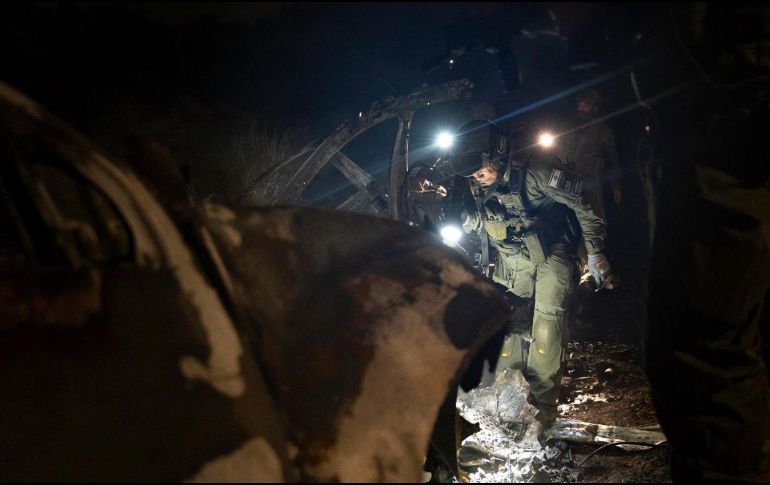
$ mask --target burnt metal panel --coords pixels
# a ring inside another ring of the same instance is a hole
[[[507,319],[508,305],[496,290],[455,251],[437,244],[436,237],[394,221],[320,209],[271,209],[234,213],[211,205],[210,230],[222,248],[227,269],[233,273],[240,301],[244,301],[259,339],[258,350],[266,376],[286,417],[296,447],[301,476],[312,481],[389,481],[418,480],[423,458],[440,407],[484,342],[502,327]],[[473,303],[474,308],[460,313],[468,317],[461,323],[454,317],[458,306]]]

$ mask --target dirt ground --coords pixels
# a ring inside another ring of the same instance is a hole
[[[560,396],[559,412],[561,417],[599,424],[648,429],[657,429],[657,417],[651,401],[649,385],[642,367],[643,361],[640,342],[629,342],[629,333],[606,327],[600,324],[591,325],[578,317],[572,328],[572,340],[569,346],[569,358]],[[598,447],[571,444],[572,459],[577,470],[576,482],[654,483],[671,482],[669,469],[670,459],[668,445],[644,451],[624,451],[614,447],[608,447],[589,457]]]
[[[571,319],[567,366],[560,393],[559,418],[601,425],[615,426],[653,431],[660,431],[643,365],[642,339],[643,319],[641,280],[627,279],[625,287],[619,287],[614,290],[579,294],[582,309]],[[521,388],[505,391],[512,381],[498,379],[494,388],[476,391],[476,401],[460,399],[486,416],[487,420],[473,420],[474,413],[463,406],[464,425],[463,436],[474,436],[464,442],[460,455],[461,468],[466,474],[463,479],[472,482],[504,482],[519,481],[544,482],[566,482],[663,483],[670,482],[670,448],[664,443],[655,447],[626,448],[550,440],[539,445],[534,441],[519,437],[533,425],[532,421],[519,428],[517,419],[528,416],[526,412],[507,420],[508,427],[497,420],[488,421],[490,408],[481,404],[495,402],[501,417],[503,403],[513,409],[519,409],[520,404],[510,404],[525,390]]]
[[[656,413],[651,400],[649,384],[643,368],[644,288],[644,273],[624,264],[634,261],[629,257],[619,257],[615,266],[621,278],[621,284],[615,290],[590,293],[579,291],[576,296],[582,304],[582,310],[570,320],[570,339],[567,367],[559,400],[561,417],[599,424],[648,429],[659,429]],[[644,451],[624,451],[612,446],[587,457],[599,447],[570,445],[575,465],[582,463],[577,469],[576,482],[634,482],[653,483],[670,482],[670,448],[666,445]]]

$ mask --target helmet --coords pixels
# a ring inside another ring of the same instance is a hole
[[[589,89],[576,94],[576,103],[584,102],[598,107],[602,104],[602,99],[600,95],[595,89]]]
[[[493,165],[499,172],[507,161],[508,145],[507,139],[498,126],[487,120],[475,120],[464,123],[455,131],[455,146],[450,157],[450,161],[457,176],[467,177],[487,165]]]

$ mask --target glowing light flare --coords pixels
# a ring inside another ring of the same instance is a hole
[[[555,138],[554,135],[548,132],[544,132],[539,135],[538,142],[539,145],[545,148],[549,148],[553,146],[555,142]]]
[[[449,149],[453,145],[454,141],[454,135],[446,131],[442,131],[444,132],[440,132],[436,138],[436,144],[440,149],[445,150]]]
[[[462,230],[458,227],[453,225],[449,225],[441,228],[440,233],[443,243],[449,246],[453,246],[457,244],[460,240],[462,236]]]

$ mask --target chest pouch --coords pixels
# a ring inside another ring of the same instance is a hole
[[[546,261],[546,251],[538,232],[537,218],[533,217],[529,215],[521,195],[524,189],[523,184],[523,179],[524,175],[521,169],[511,170],[511,177],[509,183],[509,193],[502,198],[502,202],[509,212],[512,212],[518,215],[521,221],[521,232],[519,237],[526,247],[529,254],[530,260],[533,264],[538,265]]]
[[[489,218],[485,220],[485,226],[490,238],[497,241],[502,241],[506,239],[508,231],[508,224],[504,219],[493,217],[495,218]]]

